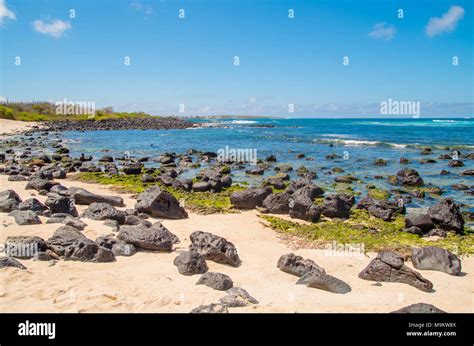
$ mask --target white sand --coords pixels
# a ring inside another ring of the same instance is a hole
[[[357,275],[371,260],[366,256],[344,256],[328,255],[326,251],[306,248],[293,250],[272,230],[263,226],[255,210],[238,214],[212,215],[205,216],[193,214],[186,220],[163,220],[164,225],[182,240],[172,253],[150,253],[140,252],[130,257],[117,257],[117,261],[112,263],[85,263],[60,260],[55,266],[49,266],[49,262],[20,260],[28,269],[5,268],[0,271],[0,312],[188,312],[199,305],[216,302],[226,293],[201,285],[195,285],[200,275],[184,276],[179,274],[172,262],[179,251],[187,249],[190,243],[189,236],[195,230],[207,231],[224,237],[236,245],[243,262],[239,269],[207,261],[210,270],[227,274],[233,279],[234,285],[245,289],[261,303],[255,306],[228,309],[232,312],[389,312],[414,303],[429,303],[449,312],[473,312],[473,281],[474,263],[473,258],[463,258],[463,271],[466,275],[457,277],[434,271],[421,271],[422,275],[433,282],[435,293],[426,293],[406,284],[384,283],[379,287],[373,286],[374,282],[359,279]],[[349,283],[353,292],[341,295],[294,284],[298,278],[280,271],[276,267],[279,256],[291,252],[311,259],[325,268],[327,272]],[[0,240],[1,244],[9,235],[36,235],[46,239],[61,225],[51,224],[19,226],[5,213],[0,213]],[[24,191],[25,182],[8,182],[6,175],[0,175],[1,190],[13,189],[24,199],[33,195],[41,201],[46,199],[32,190]],[[104,226],[102,221],[83,219],[88,225],[84,233],[93,240],[99,235],[110,233],[110,228]],[[106,194],[117,194],[102,186],[64,180],[62,185],[83,187],[92,192]],[[128,208],[133,207],[135,201],[127,195],[123,195]],[[78,206],[80,212],[85,206]]]
[[[15,134],[19,132],[28,130],[29,129],[34,126],[39,126],[39,124],[35,122],[27,122],[4,119],[0,119],[0,138],[2,138],[2,135],[10,135]]]

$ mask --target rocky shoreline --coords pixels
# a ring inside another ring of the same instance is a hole
[[[87,120],[66,120],[42,122],[40,127],[35,128],[33,131],[45,132],[58,131],[87,131],[110,130],[158,130],[181,129],[185,129],[199,126],[197,123],[187,120],[175,117],[146,117],[142,118],[121,118],[117,119]]]
[[[230,238],[206,230],[214,226],[209,222],[202,231],[191,222],[192,231],[184,235],[171,223],[195,218],[184,201],[199,197],[211,204],[213,196],[227,199],[233,211],[245,213],[252,209],[262,214],[279,215],[315,225],[322,223],[343,224],[362,212],[367,217],[355,227],[366,229],[367,235],[396,232],[404,239],[411,239],[415,245],[422,239],[456,239],[464,236],[464,220],[458,204],[450,198],[443,198],[423,213],[407,215],[403,202],[413,197],[402,188],[425,186],[424,180],[415,169],[404,168],[391,177],[398,192],[391,200],[368,194],[357,200],[349,191],[329,193],[315,183],[316,173],[299,168],[296,180],[292,180],[288,174],[293,168],[286,164],[278,164],[276,155],[272,155],[261,161],[256,168],[248,169],[240,162],[218,162],[216,153],[191,149],[184,153],[166,152],[152,158],[103,156],[98,158],[82,155],[78,157],[71,156],[67,143],[63,141],[58,130],[45,133],[31,133],[6,141],[6,151],[0,153],[0,173],[4,181],[22,187],[22,192],[9,187],[0,192],[0,215],[7,230],[16,229],[5,237],[6,249],[35,249],[29,253],[15,251],[0,258],[0,274],[7,268],[26,270],[25,260],[51,263],[110,263],[119,261],[120,257],[134,257],[142,253],[150,255],[167,253],[172,255],[164,265],[185,277],[201,275],[195,284],[226,292],[188,311],[196,313],[225,313],[234,308],[258,306],[266,297],[248,293],[235,278],[242,267],[255,260],[248,252],[241,253],[238,232]],[[264,267],[272,273],[277,269],[300,278],[292,284],[341,296],[357,292],[360,280],[404,284],[430,294],[444,284],[438,279],[426,278],[404,263],[409,258],[414,269],[436,271],[455,277],[461,277],[461,258],[434,242],[427,246],[413,246],[408,256],[389,250],[380,251],[369,263],[362,257],[359,271],[341,276],[342,271],[336,267],[324,268],[311,259],[290,253],[287,248]],[[106,178],[131,184],[139,193],[131,198],[94,192],[65,178],[77,173],[96,174]],[[232,173],[243,170],[249,176],[258,176],[267,169],[273,169],[277,175],[264,180],[259,186],[249,187],[233,183]],[[415,305],[398,306],[395,312],[444,312],[439,307],[417,300]],[[181,177],[185,171],[198,167],[203,168],[193,179]],[[100,222],[109,232],[95,233],[89,227]],[[344,184],[356,183],[358,179],[346,175]],[[33,231],[44,224],[50,226],[41,234]],[[366,223],[388,227],[388,231],[371,227]],[[155,161],[160,167],[146,167],[145,162]],[[190,244],[186,249],[181,246],[184,241]],[[20,231],[29,227],[30,231],[25,234]],[[225,274],[227,267],[235,268]],[[211,262],[219,265],[216,270]]]

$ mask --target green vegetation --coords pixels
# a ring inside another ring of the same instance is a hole
[[[135,118],[144,118],[151,117],[151,115],[141,112],[128,113],[126,112],[114,112],[112,108],[108,108],[97,110],[94,115],[89,114],[73,115],[56,114],[56,105],[48,102],[41,102],[37,103],[0,103],[0,118],[22,121],[49,121],[72,120],[94,120],[98,121],[108,119]]]
[[[336,193],[343,193],[347,194],[351,196],[359,196],[361,193],[359,191],[355,191],[352,185],[348,183],[334,183],[330,186],[335,190]]]
[[[368,189],[368,195],[373,198],[375,199],[382,200],[388,200],[390,196],[390,192],[387,191],[382,189],[375,188],[372,188]]]
[[[416,235],[400,232],[400,229],[404,227],[404,217],[401,215],[396,216],[395,220],[387,222],[369,215],[367,211],[356,209],[352,211],[351,218],[347,220],[325,219],[313,224],[303,224],[268,215],[261,215],[260,217],[267,221],[270,227],[278,232],[294,235],[323,246],[329,242],[335,241],[340,244],[364,244],[365,251],[380,251],[385,250],[395,251],[404,254],[410,254],[412,247],[433,245],[446,249],[459,254],[474,254],[474,234],[458,235],[449,234],[446,238],[435,241],[429,241]]]
[[[140,175],[128,175],[120,174],[112,175],[100,172],[96,173],[83,172],[77,174],[74,178],[82,181],[99,183],[101,184],[112,185],[119,188],[124,192],[137,193],[143,192],[148,187],[156,185],[165,190],[173,194],[179,200],[184,200],[186,208],[192,211],[203,214],[207,214],[227,212],[232,212],[232,206],[230,202],[230,195],[232,192],[245,189],[245,187],[238,185],[234,185],[218,193],[204,192],[187,192],[180,189],[176,189],[172,187],[168,187],[158,182],[152,183],[142,183],[140,179]]]

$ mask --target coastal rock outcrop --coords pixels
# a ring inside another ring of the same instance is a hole
[[[62,195],[57,193],[48,193],[47,197],[45,204],[50,210],[52,214],[60,213],[65,214],[69,214],[75,217],[79,215],[78,214],[74,201],[71,197]]]
[[[156,223],[153,227],[148,228],[142,225],[132,226],[127,225],[121,226],[117,238],[126,243],[131,244],[138,248],[148,250],[168,252],[172,250],[173,242],[170,231],[163,226],[159,227]]]
[[[108,196],[98,195],[81,188],[71,187],[68,191],[70,196],[74,198],[75,204],[80,205],[89,205],[93,203],[106,203],[111,205],[115,207],[123,207],[123,198],[118,196]]]
[[[209,270],[205,260],[204,256],[195,251],[183,251],[174,259],[173,264],[177,267],[180,274],[188,276],[192,275],[205,273]]]
[[[273,193],[269,195],[263,200],[262,207],[265,212],[275,214],[289,214],[289,205],[291,194],[284,192],[280,193]]]
[[[192,243],[190,246],[190,250],[194,250],[204,256],[206,260],[211,260],[218,263],[225,264],[235,267],[238,267],[241,263],[237,250],[233,243],[230,242],[223,238],[207,232],[197,231],[190,234],[190,239]]]
[[[98,245],[106,248],[112,251],[115,256],[130,256],[134,255],[137,251],[134,245],[126,243],[117,239],[111,234],[107,235],[98,237],[95,241]]]
[[[149,188],[140,194],[137,199],[137,203],[135,204],[135,208],[138,212],[147,214],[153,217],[175,219],[187,218],[187,212],[180,205],[177,199],[170,193],[160,189],[157,185]]]
[[[44,252],[48,250],[48,245],[45,240],[40,237],[36,236],[8,236],[5,241],[5,253],[9,256],[22,259],[26,259],[33,258],[39,252]]]
[[[229,289],[233,287],[233,282],[229,276],[224,274],[213,272],[208,272],[204,274],[200,277],[200,278],[196,284],[199,285],[205,285],[214,289],[224,291]]]
[[[115,261],[115,256],[111,250],[104,247],[100,246],[90,239],[84,237],[84,238],[77,240],[65,249],[64,254],[64,259],[67,260],[89,262],[110,262]]]
[[[433,206],[429,208],[429,216],[436,225],[440,228],[447,231],[454,231],[457,233],[462,233],[464,228],[464,220],[459,209],[459,207],[451,198],[447,198],[441,200]]]
[[[15,221],[18,225],[27,225],[40,224],[41,222],[37,214],[32,211],[28,210],[25,211],[15,210],[11,212],[7,215],[14,217]]]
[[[10,212],[16,209],[21,201],[22,201],[18,194],[15,191],[11,190],[7,190],[0,192],[0,212]]]
[[[441,248],[432,246],[417,248],[412,249],[412,263],[415,268],[423,270],[434,270],[444,272],[451,275],[459,275],[461,272],[461,262],[459,258],[455,255],[449,251]]]
[[[428,280],[424,278],[417,272],[412,270],[404,264],[404,260],[403,257],[393,252],[380,252],[377,257],[370,262],[368,266],[359,273],[359,278],[367,280],[382,282],[393,282],[406,283],[423,291],[430,292],[434,285]]]
[[[334,218],[349,218],[350,214],[350,208],[354,205],[355,201],[354,197],[347,194],[336,194],[334,195],[330,195],[325,197],[323,201],[323,205],[322,206],[323,210],[322,214],[327,217]]]
[[[358,209],[364,209],[368,211],[370,215],[381,219],[385,221],[389,221],[392,219],[393,215],[397,213],[401,214],[405,213],[405,208],[399,206],[396,202],[392,202],[384,200],[376,199],[369,196],[364,196],[358,203],[356,207]]]
[[[33,189],[39,191],[49,191],[56,183],[51,182],[50,180],[41,178],[37,176],[35,176],[30,179],[25,188],[26,189]]]
[[[269,187],[265,188],[250,188],[245,190],[233,192],[230,197],[230,201],[236,208],[243,209],[252,209],[258,206],[262,206],[262,204],[265,198],[272,193],[272,189]]]
[[[418,228],[424,233],[428,232],[435,227],[429,215],[427,214],[413,214],[411,215],[407,215],[405,219],[405,224],[407,228],[416,227]]]
[[[47,242],[50,248],[56,253],[61,256],[64,255],[65,248],[66,248],[74,243],[79,240],[87,239],[80,231],[73,227],[69,226],[61,226],[56,230],[50,238],[48,238]]]
[[[316,271],[325,272],[323,268],[319,266],[313,261],[309,259],[304,259],[303,257],[295,255],[294,253],[289,253],[280,257],[278,261],[277,266],[281,271],[300,277],[305,275],[311,271],[315,270]]]
[[[297,282],[297,284],[305,285],[308,287],[320,289],[335,293],[342,294],[347,293],[351,291],[351,287],[345,282],[339,279],[324,272],[317,270],[312,270],[300,278]]]
[[[83,212],[82,216],[94,220],[105,220],[109,219],[112,220],[116,220],[120,224],[124,224],[127,215],[125,212],[116,209],[111,205],[107,203],[97,203],[93,202],[95,203],[90,204],[88,208]]]
[[[45,205],[35,198],[30,198],[18,204],[17,209],[25,211],[29,210],[39,215],[44,215],[49,214],[48,209]]]
[[[410,168],[406,168],[397,172],[397,178],[399,182],[403,185],[412,186],[422,186],[424,183],[418,172],[415,170]]]

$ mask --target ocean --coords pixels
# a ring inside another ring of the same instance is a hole
[[[474,168],[473,160],[463,159],[464,167],[448,167],[448,160],[437,159],[440,154],[449,154],[455,149],[464,154],[474,152],[474,119],[306,119],[262,118],[214,118],[196,120],[204,123],[204,127],[182,130],[131,130],[71,132],[64,132],[63,137],[67,141],[72,155],[77,156],[83,153],[98,158],[103,155],[121,156],[127,153],[133,157],[155,157],[165,152],[185,153],[189,148],[215,152],[226,149],[256,149],[257,157],[264,160],[268,155],[276,155],[278,162],[291,164],[295,169],[302,165],[319,174],[315,182],[330,191],[336,175],[351,174],[363,180],[364,184],[354,185],[354,190],[364,193],[366,184],[370,183],[385,189],[394,188],[384,179],[374,179],[375,175],[395,175],[398,170],[407,167],[416,169],[427,183],[443,189],[443,196],[451,197],[460,203],[465,204],[464,209],[472,210],[474,197],[461,191],[452,189],[452,184],[474,185],[474,177],[460,176],[460,172]],[[249,176],[241,171],[233,176],[234,181],[247,181],[252,185],[258,184],[262,179],[276,173],[272,170],[266,170],[264,177]],[[429,196],[423,200],[414,199],[411,207],[425,207],[433,204],[436,199]],[[385,166],[372,165],[375,159],[384,159],[389,163]],[[433,155],[420,155],[421,150],[426,147],[433,149]],[[335,167],[343,168],[344,172],[336,174],[327,174]],[[412,162],[407,165],[399,164],[400,157],[406,157]],[[435,159],[436,163],[420,164],[419,159]],[[324,157],[330,154],[335,154],[340,157],[331,161]],[[192,177],[197,170],[190,170],[184,174]],[[297,159],[297,153],[304,153],[307,158]],[[440,175],[441,170],[447,170],[452,174]],[[150,161],[147,165],[157,165]]]

